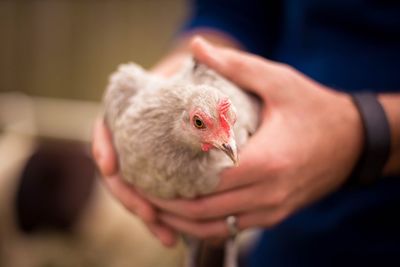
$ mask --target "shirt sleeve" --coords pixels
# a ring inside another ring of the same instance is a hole
[[[183,28],[183,32],[186,32],[203,28],[211,29],[223,32],[236,40],[240,43],[250,52],[264,56],[268,56],[269,52],[272,50],[277,38],[278,28],[277,30],[280,6],[279,1],[247,0],[248,1],[232,0],[191,0],[191,13],[189,18]]]

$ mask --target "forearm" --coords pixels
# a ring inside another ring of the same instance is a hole
[[[172,48],[165,57],[160,60],[152,69],[153,72],[167,77],[173,75],[181,66],[184,60],[190,53],[190,42],[193,36],[197,35],[201,36],[209,41],[214,44],[228,47],[241,48],[240,43],[222,32],[214,30],[206,29],[197,29],[199,30],[191,31],[181,36],[173,43]]]
[[[400,93],[394,93],[390,94],[383,94],[379,95],[379,99],[385,110],[390,125],[391,133],[391,153],[388,161],[384,169],[384,174],[389,175],[400,174]]]

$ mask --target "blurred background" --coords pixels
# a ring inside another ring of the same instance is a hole
[[[185,0],[104,0],[78,1],[56,0],[19,1],[3,0],[0,3],[0,34],[1,38],[0,47],[0,91],[19,91],[34,95],[74,99],[99,100],[106,82],[107,77],[117,64],[131,60],[148,67],[157,61],[165,52],[186,15],[186,9]]]
[[[90,138],[93,121],[101,110],[101,99],[109,74],[122,62],[134,61],[146,67],[150,67],[167,52],[175,35],[188,13],[186,0],[103,0],[93,1],[41,0],[22,1],[1,0],[0,5],[0,266],[10,267],[91,266],[164,266],[179,266],[182,260],[182,246],[166,250],[149,234],[140,221],[131,216],[112,199],[102,187],[90,154]]]

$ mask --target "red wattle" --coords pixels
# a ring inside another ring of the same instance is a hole
[[[203,143],[201,146],[202,151],[207,152],[212,148],[212,145],[207,143]]]

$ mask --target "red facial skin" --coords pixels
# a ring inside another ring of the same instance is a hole
[[[228,138],[230,137],[231,128],[229,123],[228,121],[227,114],[230,108],[231,104],[229,100],[228,99],[224,99],[220,101],[217,107],[219,116],[219,120],[222,132],[226,133]]]
[[[207,152],[214,147],[214,143],[223,141],[227,142],[232,134],[231,123],[233,126],[234,121],[230,122],[230,118],[228,117],[228,113],[231,106],[229,99],[224,99],[219,102],[217,106],[218,118],[218,123],[216,124],[214,123],[212,118],[207,114],[201,111],[197,110],[193,111],[190,115],[191,119],[191,123],[194,128],[194,119],[197,115],[203,122],[205,126],[204,129],[196,129],[201,132],[202,142],[201,147],[202,151]]]
[[[214,147],[210,144],[208,143],[202,143],[201,148],[203,152],[207,152],[212,148]]]

